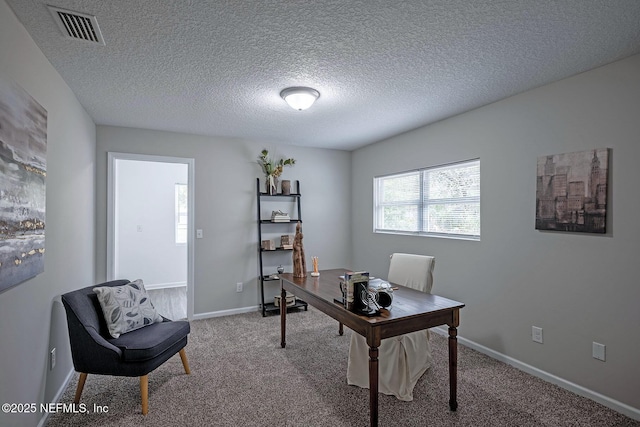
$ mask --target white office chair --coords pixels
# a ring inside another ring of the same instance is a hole
[[[432,364],[432,358],[428,330],[422,330],[407,334],[382,340],[379,350],[379,392],[396,397],[400,400],[409,401],[413,400],[413,390],[418,380]],[[393,253],[391,259],[388,276],[388,281],[425,292],[430,294],[433,283],[433,272],[435,261],[434,257],[419,255],[399,253]],[[369,348],[364,337],[356,333],[352,333],[348,360],[347,379],[348,384],[365,388],[369,388]]]

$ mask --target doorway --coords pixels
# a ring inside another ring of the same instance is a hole
[[[108,153],[108,199],[107,280],[126,278],[131,280],[142,279],[158,312],[168,318],[175,320],[182,318],[193,319],[193,271],[194,159],[119,153]]]

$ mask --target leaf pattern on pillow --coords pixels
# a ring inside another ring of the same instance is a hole
[[[117,338],[122,334],[145,326],[154,323],[163,321],[163,318],[156,311],[144,287],[143,280],[139,279],[124,285],[112,287],[97,287],[93,289],[97,296],[100,304],[108,327],[109,333],[113,338]]]
[[[121,316],[121,312],[120,308],[116,306],[111,313],[110,319],[111,323],[117,323],[119,319]]]

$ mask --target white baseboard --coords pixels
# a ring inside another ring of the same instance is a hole
[[[234,309],[222,310],[213,312],[193,314],[193,320],[207,319],[208,318],[219,317],[246,313],[260,310],[260,306],[251,306],[249,307],[243,307]]]
[[[539,378],[579,395],[585,397],[601,404],[613,410],[636,420],[640,420],[640,409],[631,406],[569,381],[503,354],[465,338],[458,336],[458,340],[461,344],[487,355],[492,358],[498,360]],[[448,329],[442,326],[430,329],[433,332],[448,338]]]
[[[144,286],[146,290],[150,290],[167,289],[172,288],[185,287],[187,286],[187,282],[169,282],[171,283],[166,283],[146,284],[145,282]]]
[[[53,403],[58,403],[64,392],[68,386],[75,372],[73,369],[71,369],[62,383],[53,399]],[[50,414],[45,412],[38,423],[36,427],[41,427],[45,426],[47,421]],[[48,401],[43,403],[49,403]]]

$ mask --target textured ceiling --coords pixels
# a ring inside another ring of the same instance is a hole
[[[44,0],[6,0],[44,54],[65,80],[97,124],[146,128],[296,145],[350,150],[623,58],[640,52],[640,0],[436,0],[388,1],[358,0],[255,0],[49,0],[52,5],[96,16],[106,44],[101,46],[64,38]],[[317,103],[302,113],[289,108],[278,94],[288,86],[310,86],[322,93]]]

